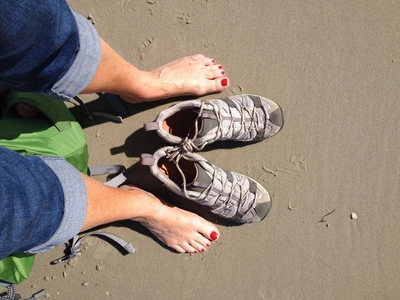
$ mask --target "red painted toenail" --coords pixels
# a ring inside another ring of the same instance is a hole
[[[223,68],[220,64],[218,67],[219,69],[223,69]]]
[[[201,249],[201,252],[204,252],[205,250],[206,249]]]
[[[217,62],[213,59],[213,60],[210,61],[213,63]]]
[[[206,247],[209,247],[211,245],[208,243],[207,242]]]
[[[213,231],[210,236],[211,239],[215,241],[218,237],[218,234],[214,231]]]
[[[229,79],[225,78],[221,80],[221,85],[225,87],[226,86],[228,85],[228,80]]]
[[[195,254],[199,252],[197,251],[196,249],[194,252]]]
[[[221,75],[225,75],[225,71],[221,71]]]

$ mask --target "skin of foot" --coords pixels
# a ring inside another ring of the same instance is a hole
[[[216,63],[214,59],[208,58],[201,54],[187,56],[150,71],[145,71],[139,70],[120,56],[105,42],[101,39],[102,55],[98,68],[91,82],[82,92],[82,94],[91,93],[106,92],[120,95],[122,99],[131,103],[135,103],[159,100],[173,97],[191,95],[198,96],[224,91],[229,85],[229,80],[222,66]]]
[[[138,221],[145,227],[164,244],[180,253],[190,252],[191,253],[204,252],[210,246],[212,238],[211,237],[212,232],[218,233],[217,228],[211,223],[195,214],[176,207],[162,200],[158,199],[158,202],[150,217],[146,218],[135,218],[134,221]],[[135,187],[129,186],[123,186],[122,189],[136,189]],[[146,192],[149,196],[155,198],[152,194]]]
[[[215,60],[208,58],[201,54],[189,56],[176,60],[149,72],[142,71],[141,79],[143,88],[137,89],[141,91],[139,96],[120,95],[126,102],[134,102],[151,101],[179,96],[193,95],[196,96],[221,92],[229,86],[229,80],[225,75],[225,71],[221,65],[215,63]]]
[[[150,193],[136,187],[126,185],[119,188],[109,187],[90,177],[82,174],[86,188],[88,200],[88,205],[86,218],[81,231],[85,231],[103,224],[107,224],[111,222],[128,219],[139,222],[144,226],[162,242],[169,247],[180,253],[190,252],[191,253],[204,252],[211,245],[211,241],[217,240],[219,236],[219,232],[215,225],[201,217],[195,214],[171,205]]]

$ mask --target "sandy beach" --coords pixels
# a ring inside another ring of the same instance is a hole
[[[91,165],[118,163],[127,166],[132,182],[186,209],[196,212],[217,224],[222,236],[206,252],[193,255],[176,253],[164,247],[141,225],[128,222],[115,223],[98,230],[114,233],[132,243],[138,251],[126,256],[104,240],[93,237],[84,242],[81,256],[67,264],[51,265],[51,261],[62,256],[66,248],[61,246],[46,253],[38,255],[29,279],[18,286],[18,291],[24,298],[44,287],[50,299],[297,299],[400,299],[400,242],[397,235],[400,229],[400,153],[400,87],[400,1],[310,1],[306,2],[261,0],[240,1],[204,0],[116,0],[68,0],[73,9],[91,20],[101,37],[125,58],[140,69],[149,70],[186,55],[201,53],[222,64],[230,80],[230,87],[220,94],[203,96],[203,100],[245,93],[261,95],[277,102],[284,109],[285,125],[281,132],[272,138],[255,144],[221,142],[206,147],[200,154],[221,168],[245,174],[262,183],[272,196],[273,207],[266,219],[256,224],[236,225],[217,218],[193,204],[177,199],[152,177],[148,169],[138,164],[140,153],[152,153],[165,144],[154,132],[145,132],[142,124],[154,120],[158,113],[183,99],[172,99],[149,104],[125,105],[128,111],[121,125],[102,118],[91,120],[78,115],[88,140]],[[111,107],[100,95],[87,95],[81,98],[90,106],[100,111],[114,113]],[[357,219],[351,219],[351,213],[356,213]]]

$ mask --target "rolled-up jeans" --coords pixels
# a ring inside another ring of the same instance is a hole
[[[2,0],[0,14],[0,82],[4,83],[16,90],[46,94],[54,98],[65,100],[72,98],[85,89],[92,79],[98,66],[101,54],[100,39],[93,25],[82,16],[72,11],[64,0]]]
[[[64,243],[79,233],[84,223],[86,216],[87,203],[86,188],[82,177],[78,171],[64,159],[56,157],[34,156],[24,156],[0,146],[0,239],[4,242],[0,243],[0,260],[13,253],[23,251],[31,253],[43,252]]]
[[[45,94],[57,99],[66,100],[78,95],[91,81],[97,69],[101,54],[100,39],[92,24],[83,17],[73,12],[64,0],[0,0],[0,84],[4,84],[16,90]],[[33,253],[45,251],[63,243],[78,233],[82,226],[86,216],[87,198],[84,182],[78,171],[61,158],[38,157],[34,156],[26,157],[0,147],[0,239],[5,242],[0,245],[0,259],[16,251],[25,251]]]

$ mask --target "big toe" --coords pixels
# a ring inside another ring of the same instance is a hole
[[[197,86],[197,95],[201,96],[202,95],[216,93],[220,92],[226,89],[229,85],[229,80],[226,76],[221,78],[216,78],[208,80],[203,81],[202,85]]]

